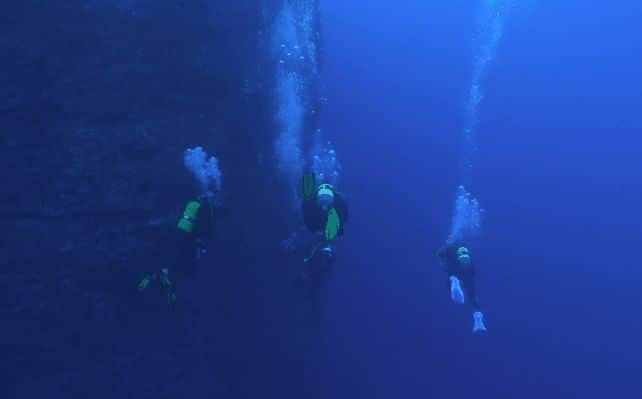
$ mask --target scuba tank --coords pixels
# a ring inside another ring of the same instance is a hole
[[[194,230],[196,222],[201,206],[201,204],[197,201],[190,201],[186,206],[184,211],[183,216],[178,222],[177,227],[187,233],[192,233]]]

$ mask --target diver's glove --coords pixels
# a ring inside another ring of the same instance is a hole
[[[485,332],[488,330],[485,326],[483,318],[483,314],[481,311],[477,311],[473,313],[474,324],[473,329],[473,333]]]
[[[464,304],[465,300],[463,291],[462,289],[460,280],[456,277],[454,276],[450,276],[451,286],[451,299],[456,303],[460,304]]]

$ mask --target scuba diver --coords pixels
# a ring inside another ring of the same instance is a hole
[[[487,331],[484,322],[484,317],[480,307],[476,293],[476,282],[475,280],[476,268],[472,261],[469,249],[462,243],[457,243],[453,244],[448,244],[440,249],[437,253],[440,262],[445,268],[448,274],[451,298],[455,303],[464,304],[466,297],[473,307],[473,332],[477,333]]]
[[[311,253],[305,260],[306,263],[316,256],[319,252],[330,259],[334,258],[331,243],[335,238],[344,234],[344,226],[348,219],[348,210],[346,201],[344,196],[335,189],[332,185],[325,183],[317,186],[316,179],[314,173],[307,173],[303,178],[303,194],[302,210],[304,223],[310,232],[317,234],[321,237],[321,241],[313,248]]]
[[[310,282],[310,295],[316,298],[316,293],[327,276],[335,260],[334,253],[331,245],[334,239],[344,234],[344,226],[348,219],[348,207],[344,196],[336,190],[334,186],[326,183],[317,185],[315,173],[308,173],[303,176],[302,184],[303,188],[302,210],[304,223],[308,230],[317,236],[318,241],[311,249],[304,261],[308,266],[302,277]]]
[[[148,288],[152,282],[158,280],[160,286],[164,292],[170,305],[176,301],[175,286],[172,279],[183,278],[193,273],[201,256],[206,253],[206,245],[213,232],[215,206],[213,202],[213,194],[209,192],[187,203],[182,215],[174,229],[172,248],[173,252],[170,256],[171,262],[163,266],[159,271],[147,274],[139,281],[138,290],[142,292]]]

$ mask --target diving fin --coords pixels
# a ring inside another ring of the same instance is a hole
[[[333,240],[339,234],[341,227],[340,218],[335,208],[332,208],[328,213],[327,221],[325,229],[325,240],[329,242]]]
[[[483,313],[480,311],[476,311],[473,315],[474,322],[473,331],[475,333],[486,332],[487,330],[486,326],[485,326]]]
[[[316,177],[314,173],[310,172],[304,175],[302,179],[302,187],[303,195],[305,200],[310,200],[314,198],[316,187],[317,189],[316,182]]]
[[[138,285],[138,291],[142,291],[141,292],[148,288],[149,284],[153,277],[151,276],[153,275],[146,274],[141,280]]]
[[[451,283],[451,298],[453,302],[460,304],[464,304],[465,300],[464,294],[462,289],[460,280],[456,277],[451,275],[450,279]]]

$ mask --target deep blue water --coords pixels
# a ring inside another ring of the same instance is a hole
[[[436,398],[642,398],[642,310],[640,258],[642,243],[642,3],[633,1],[441,0],[434,1],[296,0],[229,1],[71,0],[63,2],[23,0],[0,17],[0,66],[3,92],[0,96],[0,169],[4,184],[0,203],[0,299],[0,398],[58,397],[63,398]],[[337,263],[315,309],[306,300],[300,281],[302,244],[299,179],[306,168],[335,184],[348,200],[351,217],[335,247]],[[141,273],[168,265],[165,252],[177,244],[168,238],[185,201],[210,188],[221,206],[217,233],[194,273],[177,283],[177,305],[135,289]],[[470,307],[451,304],[445,274],[434,255],[463,220],[478,271],[478,291],[489,332],[473,335]],[[480,226],[455,201],[462,184],[483,210]],[[183,152],[198,146],[215,159],[199,173],[202,151]]]
[[[459,170],[464,108],[476,48],[472,40],[481,2],[349,2],[327,1],[321,4],[327,61],[322,77],[329,100],[321,124],[335,143],[344,167],[342,182],[353,198],[354,218],[342,249],[346,252],[327,295],[325,322],[329,332],[323,347],[328,397],[486,397],[490,398],[593,397],[636,398],[642,396],[642,345],[639,339],[642,327],[637,253],[641,247],[642,144],[642,75],[641,6],[634,1],[596,4],[577,1],[515,3],[505,17],[504,31],[483,83],[484,98],[479,107],[478,146],[471,187],[486,212],[476,250],[480,277],[480,294],[490,332],[481,338],[470,334],[470,313],[449,303],[444,278],[433,254],[447,236]]]

